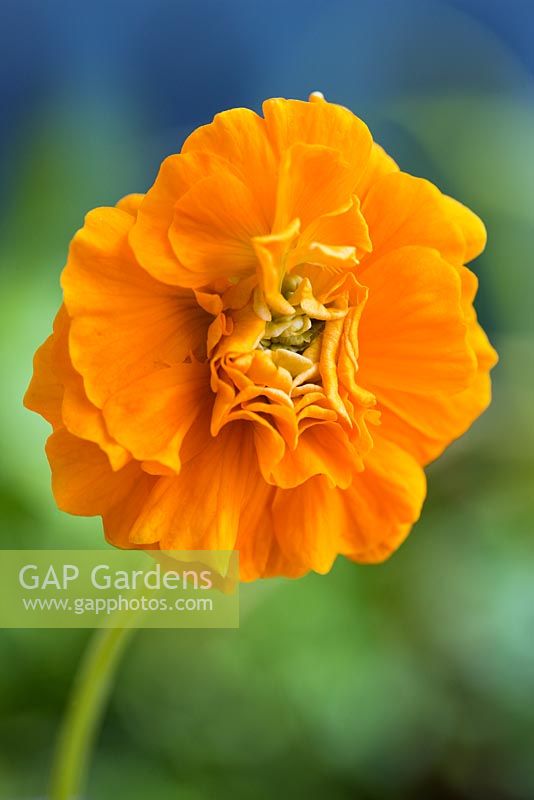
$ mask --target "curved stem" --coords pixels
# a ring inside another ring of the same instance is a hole
[[[82,796],[90,756],[111,689],[114,675],[124,649],[131,635],[135,629],[131,627],[106,628],[95,630],[84,655],[77,675],[58,739],[52,770],[49,800],[79,800]]]

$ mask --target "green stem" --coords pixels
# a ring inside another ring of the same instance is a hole
[[[134,629],[130,627],[105,628],[95,630],[84,655],[75,681],[67,710],[60,731],[51,776],[49,800],[81,800],[88,768],[89,760],[112,686],[114,676],[124,649]]]

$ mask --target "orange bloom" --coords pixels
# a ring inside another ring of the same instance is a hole
[[[54,427],[47,448],[58,507],[76,515],[102,515],[107,539],[121,548],[239,549],[242,579],[328,571],[338,553],[362,563],[383,560],[402,542],[419,515],[425,493],[424,465],[433,459],[485,409],[490,399],[489,371],[497,359],[472,310],[478,280],[463,264],[477,256],[485,245],[485,227],[474,214],[427,181],[403,173],[373,140],[365,124],[348,110],[312,94],[309,103],[275,98],[264,103],[264,118],[244,108],[226,111],[188,137],[180,154],[166,158],[149,193],[125,197],[115,208],[94,209],[72,241],[62,280],[64,299],[51,335],[37,353],[25,405],[43,415]]]

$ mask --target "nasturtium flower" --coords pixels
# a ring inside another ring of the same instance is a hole
[[[382,561],[399,546],[418,517],[425,495],[424,467],[469,427],[490,402],[489,372],[497,357],[477,321],[473,305],[478,279],[464,264],[480,254],[485,244],[485,228],[476,215],[427,181],[404,173],[373,139],[366,125],[349,110],[313,94],[308,102],[280,99],[266,100],[262,116],[243,108],[226,111],[190,135],[179,154],[166,158],[149,192],[127,196],[115,206],[93,209],[72,241],[62,279],[64,298],[51,335],[37,352],[26,404],[54,426],[47,444],[55,498],[61,510],[80,515],[102,515],[107,540],[121,548],[239,550],[242,579],[328,571],[338,553],[358,562]]]

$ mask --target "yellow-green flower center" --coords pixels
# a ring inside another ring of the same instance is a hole
[[[265,334],[260,343],[261,348],[274,350],[282,348],[300,353],[307,349],[324,328],[324,322],[319,320],[312,320],[302,311],[297,309],[294,315],[274,318],[271,322],[266,322]]]
[[[324,329],[324,321],[312,318],[297,304],[293,314],[285,316],[280,315],[267,322],[265,328],[265,333],[259,345],[262,349],[276,350],[281,349],[289,350],[298,353],[303,353]],[[287,299],[296,291],[302,280],[299,276],[286,276],[282,286],[282,294]]]

